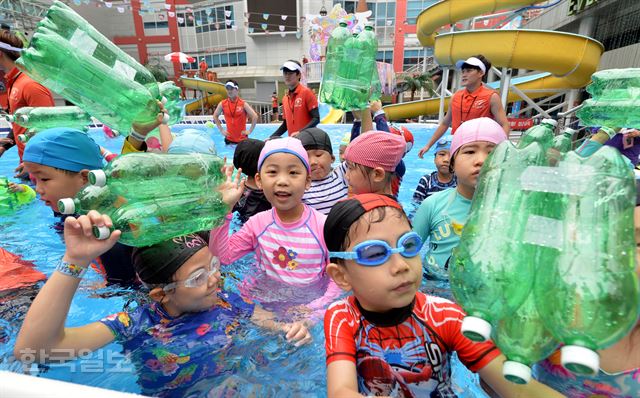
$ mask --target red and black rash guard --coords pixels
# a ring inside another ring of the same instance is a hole
[[[463,336],[460,329],[465,314],[459,306],[446,299],[417,292],[415,300],[408,306],[382,314],[365,311],[353,296],[333,303],[326,312],[324,322],[326,357],[327,365],[334,361],[345,360],[354,362],[357,368],[359,392],[365,395],[384,395],[414,397],[456,397],[451,385],[451,353],[455,351],[464,365],[474,372],[480,370],[501,353],[492,342],[475,343]]]

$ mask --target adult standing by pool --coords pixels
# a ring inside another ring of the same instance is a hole
[[[284,119],[280,127],[273,133],[271,137],[279,137],[288,131],[288,136],[295,136],[302,130],[316,126],[320,123],[320,118],[317,98],[310,89],[300,83],[301,77],[301,65],[298,61],[288,60],[280,68],[283,72],[284,80],[288,90],[282,100]]]
[[[199,67],[199,76],[201,79],[205,79],[208,67],[208,65],[204,57],[203,56],[200,60]]]
[[[455,66],[461,70],[461,83],[464,88],[458,91],[453,95],[446,115],[433,134],[428,144],[423,147],[417,155],[421,158],[443,135],[450,126],[453,134],[463,122],[482,117],[490,117],[500,124],[508,137],[510,129],[505,110],[497,92],[485,86],[486,76],[491,67],[491,63],[482,55],[477,55],[464,60],[458,61]]]
[[[0,68],[4,70],[7,88],[8,100],[8,112],[12,114],[22,107],[47,107],[55,105],[51,92],[45,87],[34,81],[16,67],[15,62],[20,56],[23,46],[22,41],[15,35],[7,30],[2,30],[0,33]],[[7,150],[17,144],[20,164],[16,170],[19,174],[22,174],[22,158],[25,144],[15,139],[20,135],[24,133],[27,129],[14,123],[11,131],[7,137],[0,140],[0,157]]]
[[[246,139],[254,129],[256,125],[258,117],[252,107],[239,97],[239,87],[236,81],[232,80],[227,80],[225,87],[227,92],[228,98],[220,102],[214,112],[213,118],[220,132],[224,135],[226,144],[236,144]],[[223,127],[219,119],[220,113],[224,113],[226,128]],[[246,129],[247,115],[251,120],[251,126],[249,130]]]
[[[279,107],[279,100],[276,92],[274,91],[271,98],[272,102],[272,121],[278,121]]]

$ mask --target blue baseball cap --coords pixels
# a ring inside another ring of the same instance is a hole
[[[62,127],[60,128],[53,128],[41,131],[28,141],[24,150],[23,161],[25,161],[74,172],[79,172],[84,169],[93,170],[103,168],[103,159],[100,152],[100,148],[90,136],[80,130]]]
[[[452,137],[451,136],[447,136],[447,137],[442,138],[437,141],[435,147],[435,152],[433,153],[438,153],[438,152],[443,150],[450,151]]]
[[[173,154],[199,153],[215,155],[217,153],[214,141],[205,133],[196,129],[184,129],[181,134],[175,137],[169,147],[168,153]]]

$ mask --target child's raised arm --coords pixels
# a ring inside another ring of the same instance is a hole
[[[97,321],[81,327],[64,328],[71,302],[80,282],[82,275],[92,260],[108,250],[116,243],[120,236],[120,231],[114,231],[108,240],[96,240],[92,233],[92,226],[113,226],[110,217],[91,210],[87,215],[78,218],[68,217],[65,221],[64,236],[67,249],[61,263],[40,291],[28,311],[14,347],[14,354],[16,358],[25,362],[46,362],[53,350],[65,350],[69,352],[69,359],[73,359],[81,353],[99,348],[113,341],[114,336],[108,327]],[[59,360],[60,353],[56,353],[56,359]]]

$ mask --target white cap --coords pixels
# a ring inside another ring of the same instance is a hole
[[[67,215],[76,213],[75,212],[75,203],[73,198],[63,198],[58,201],[58,208],[60,212],[61,213]]]
[[[95,226],[92,228],[93,234],[98,240],[105,240],[109,238],[111,233],[110,229],[108,227],[104,226]]]
[[[489,340],[491,333],[492,327],[490,323],[483,319],[478,317],[472,316],[465,316],[462,323],[461,327],[461,331],[464,336],[473,341],[478,342],[483,342]]]
[[[161,101],[162,104],[165,105],[166,105],[166,104],[168,101],[166,97],[164,96],[162,96]]]
[[[163,116],[162,120],[162,124],[168,124],[170,120],[170,115],[168,113],[164,113]]]
[[[548,118],[544,118],[546,119],[542,119],[541,124],[548,124],[554,127],[554,128],[557,126],[558,122],[554,119]]]
[[[90,181],[92,185],[96,185],[97,186],[102,187],[106,185],[106,174],[103,170],[97,169],[98,170],[94,170],[90,171],[88,176]]]
[[[596,375],[599,370],[599,355],[594,351],[585,347],[574,345],[566,345],[561,348],[561,362],[564,367],[574,373],[584,375]]]
[[[479,59],[475,57],[471,57],[465,60],[460,60],[456,62],[456,66],[458,69],[462,69],[462,68],[465,64],[473,66],[480,68],[482,72],[486,74],[486,67],[484,63]]]
[[[27,115],[21,115],[20,117],[20,121],[24,123],[28,122],[29,118]]]
[[[287,61],[281,66],[280,70],[286,69],[292,71],[301,71],[301,66],[294,62],[290,61]]]
[[[21,142],[25,143],[28,142],[29,138],[26,134],[19,134],[18,136],[18,140]]]
[[[566,134],[570,134],[572,135],[576,133],[578,131],[569,127],[565,127],[564,132]]]
[[[225,83],[225,88],[229,87],[233,89],[239,89],[239,87],[233,82],[229,81]]]
[[[507,360],[503,364],[503,376],[508,380],[516,384],[527,384],[531,379],[531,374],[532,372],[530,367],[521,363],[514,361]]]
[[[7,122],[13,123],[14,121],[14,116],[12,115],[5,115],[4,117]]]

